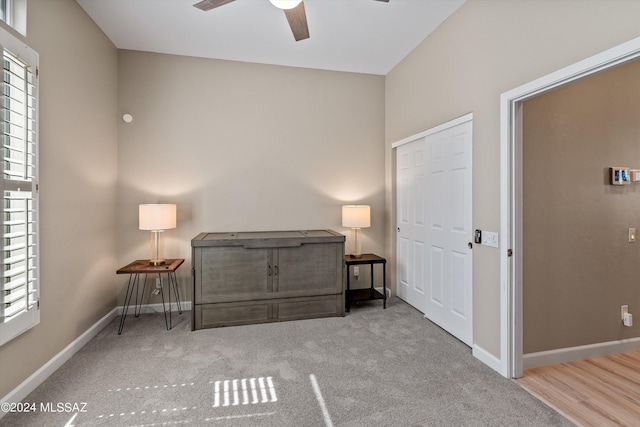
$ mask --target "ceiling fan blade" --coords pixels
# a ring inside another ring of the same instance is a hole
[[[193,6],[201,10],[206,11],[222,6],[231,2],[236,1],[234,0],[203,0],[198,3],[194,4]]]
[[[285,9],[284,12],[291,28],[293,34],[296,41],[298,41],[309,38],[309,32],[304,5],[304,2],[302,2],[294,8],[290,9]]]

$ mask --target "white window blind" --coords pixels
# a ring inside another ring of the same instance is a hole
[[[3,56],[3,79],[0,96],[2,101],[2,131],[3,153],[2,171],[3,213],[0,231],[2,272],[0,283],[0,346],[37,324],[39,319],[38,233],[37,120],[37,54],[26,46],[22,45],[12,36],[2,30],[0,37]]]

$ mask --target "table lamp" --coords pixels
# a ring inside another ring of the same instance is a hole
[[[361,228],[365,228],[370,227],[370,205],[344,205],[342,208],[342,226],[352,228],[352,236],[354,243],[354,251],[351,255],[355,258],[361,258],[362,254],[361,249],[360,234]]]
[[[150,246],[151,250],[150,263],[153,265],[160,265],[164,264],[164,230],[176,228],[176,204],[139,204],[139,230],[151,230],[151,235]]]

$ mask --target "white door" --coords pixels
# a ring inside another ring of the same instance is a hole
[[[472,228],[472,122],[469,121],[427,137],[427,160],[428,180],[427,202],[429,214],[426,230],[426,240],[428,247],[426,264],[428,285],[426,289],[425,316],[468,345],[472,345],[473,335],[472,302],[472,251],[470,245],[473,233]]]
[[[425,291],[425,263],[426,259],[425,246],[426,219],[425,204],[426,200],[424,196],[425,190],[425,138],[418,139],[400,146],[397,151],[397,217],[398,221],[397,230],[397,296],[424,313],[426,300]]]
[[[472,252],[469,244],[472,240],[472,121],[469,115],[397,143],[397,178],[397,295],[424,313],[426,317],[468,345],[472,345],[473,339],[472,294]]]

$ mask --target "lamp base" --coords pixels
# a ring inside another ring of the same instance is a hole
[[[150,245],[151,253],[150,260],[150,264],[155,266],[159,265],[163,265],[165,263],[164,254],[164,234],[163,230],[152,230],[151,233]]]
[[[358,259],[362,257],[362,254],[360,238],[360,228],[352,228],[352,233],[354,249],[354,253],[351,254],[352,257]]]

